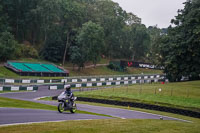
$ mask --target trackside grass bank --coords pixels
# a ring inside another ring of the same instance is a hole
[[[169,107],[187,109],[200,112],[200,81],[194,81],[190,82],[169,83],[165,84],[141,84],[126,86],[109,88],[98,90],[93,91],[75,92],[75,95],[79,97],[85,97],[103,99],[116,100],[121,101],[145,103],[149,104],[165,106]]]
[[[68,68],[68,69],[70,72],[70,76],[85,76],[100,75],[119,75],[134,74],[142,74],[140,73],[147,74],[163,74],[162,70],[144,69],[146,68],[128,68],[127,71],[123,72],[115,71],[108,68],[106,67],[108,66],[101,66],[94,68],[95,67],[90,68],[86,68],[80,71],[76,70],[71,69],[73,68]]]
[[[7,98],[1,97],[0,98],[0,107],[5,107],[20,108],[34,109],[38,109],[51,110],[56,110],[56,107],[54,106],[42,104],[33,102],[20,100]]]
[[[154,120],[143,120],[121,119],[113,119],[111,120],[90,120],[74,121],[58,122],[54,123],[54,122],[50,123],[21,125],[16,126],[0,127],[0,133],[199,133],[199,120],[193,123],[189,123],[176,121]]]

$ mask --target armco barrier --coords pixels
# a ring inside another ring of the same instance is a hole
[[[28,83],[32,83],[31,87],[32,86],[36,86],[43,85],[49,86],[49,89],[52,90],[59,89],[63,89],[65,86],[65,84],[69,85],[70,83],[71,87],[90,87],[101,86],[120,85],[126,85],[140,83],[147,83],[158,82],[164,79],[165,79],[165,75],[131,75],[117,76],[113,75],[115,76],[99,77],[78,77],[80,78],[71,77],[67,79],[46,80],[36,80],[20,79],[22,80],[16,79],[1,79],[1,83],[2,81],[4,82],[9,84],[9,85],[13,83],[24,83],[24,84]],[[25,90],[23,86],[7,86],[6,84],[1,86],[4,86],[0,88],[0,91],[4,91]],[[57,83],[57,82],[61,82],[62,83]]]
[[[24,84],[37,83],[41,84],[46,83],[75,83],[80,82],[84,83],[89,82],[94,82],[101,81],[99,82],[110,81],[118,81],[125,80],[142,79],[152,79],[150,80],[159,79],[165,79],[165,75],[153,74],[155,75],[118,75],[100,76],[96,76],[78,77],[68,77],[64,79],[32,79],[14,79],[10,78],[6,79],[0,79],[0,83],[3,84],[10,84],[19,83]]]
[[[108,78],[108,80],[103,80],[103,78],[98,81],[94,79],[91,80],[91,82],[80,82],[78,83],[74,82],[56,83],[45,84],[44,80],[39,80],[36,82],[41,84],[35,85],[34,84],[34,83],[30,86],[11,86],[4,85],[3,87],[0,87],[0,91],[10,91],[27,90],[37,90],[38,88],[38,86],[42,85],[49,86],[50,91],[51,90],[62,89],[66,87],[66,85],[71,85],[72,89],[74,87],[78,88],[83,87],[98,87],[103,86],[120,85],[127,85],[141,83],[147,83],[158,82],[163,79],[155,78],[157,79],[149,79],[145,78],[145,79],[140,78],[136,79],[131,77],[130,80],[128,77],[123,78],[126,80],[118,80],[122,78],[117,77],[119,78],[113,79],[115,78]],[[14,81],[12,80],[7,80],[11,82],[10,83]],[[26,82],[28,82],[27,80]]]
[[[0,91],[31,91],[38,90],[38,86],[0,86]]]
[[[95,82],[79,83],[67,83],[66,85],[62,84],[49,85],[49,89],[51,90],[62,89],[66,87],[67,85],[71,85],[72,88],[77,87],[75,88],[86,87],[93,87],[98,86],[96,87],[104,86],[119,85],[128,85],[140,83],[147,83],[158,82],[160,81],[156,79],[154,80],[150,80],[148,79],[144,80],[140,79],[142,80],[135,80],[119,81],[111,81],[101,82],[99,81]]]
[[[200,112],[190,111],[191,110],[180,109],[168,107],[161,106],[148,104],[132,102],[124,102],[112,100],[103,99],[99,99],[83,97],[79,97],[76,99],[80,101],[91,102],[100,103],[114,105],[126,106],[127,108],[127,106],[140,108],[154,110],[166,112],[177,114],[193,117],[198,118],[200,118]],[[56,99],[56,97],[53,98]]]

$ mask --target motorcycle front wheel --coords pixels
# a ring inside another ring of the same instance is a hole
[[[75,113],[77,109],[76,103],[75,102],[70,110],[71,113]]]
[[[58,111],[61,113],[63,113],[64,109],[64,103],[59,103],[58,106]]]

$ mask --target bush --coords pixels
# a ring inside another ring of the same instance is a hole
[[[24,44],[18,44],[15,50],[15,58],[26,57],[34,58],[38,58],[39,56],[38,57],[38,52],[33,46]]]
[[[107,66],[107,67],[113,70],[118,71],[122,71],[121,67],[115,64],[111,63]]]
[[[14,37],[10,32],[6,31],[4,33],[3,31],[0,35],[0,51],[1,49],[0,54],[0,61],[6,61],[6,60],[14,58],[16,50],[16,48],[18,44],[14,39]]]
[[[38,58],[38,52],[33,46],[29,45],[21,44],[22,48],[23,49],[21,49],[24,57]]]

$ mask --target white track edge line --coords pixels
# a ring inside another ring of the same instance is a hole
[[[0,125],[0,127],[9,126],[22,125],[36,124],[48,123],[55,122],[61,122],[74,121],[78,121],[89,120],[87,121],[92,120],[96,120],[94,119],[78,119],[76,120],[63,120],[51,121],[47,121],[33,122],[19,123],[8,124],[4,124]]]

